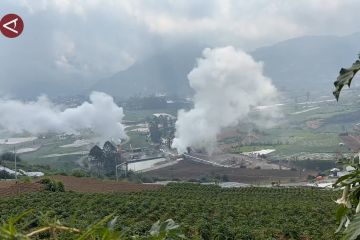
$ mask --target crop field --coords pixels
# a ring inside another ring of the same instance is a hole
[[[222,139],[223,144],[231,144],[230,152],[236,153],[260,150],[265,149],[275,149],[276,151],[268,156],[272,159],[279,160],[290,160],[295,159],[302,160],[306,159],[317,160],[328,160],[335,159],[336,152],[349,153],[349,149],[345,147],[341,147],[340,143],[345,140],[338,136],[339,134],[348,132],[352,133],[357,131],[360,114],[357,103],[349,102],[336,103],[334,99],[316,100],[312,102],[296,104],[292,103],[279,107],[284,117],[278,123],[271,127],[266,129],[259,129],[255,127],[256,132],[251,131],[247,133],[242,129],[242,135],[255,136],[247,141],[239,141],[239,137],[229,135],[229,138]],[[359,145],[356,139],[347,138],[346,144],[350,146]],[[357,102],[358,97],[354,98]]]
[[[327,239],[338,239],[334,232],[336,228],[335,215],[335,204],[333,200],[341,193],[326,190],[295,188],[280,189],[272,188],[253,188],[223,189],[217,186],[205,186],[194,184],[171,184],[160,189],[133,193],[96,194],[68,192],[60,193],[39,192],[12,198],[0,198],[0,220],[4,220],[11,216],[21,213],[31,208],[36,212],[43,212],[52,211],[63,224],[83,228],[110,214],[115,214],[118,218],[115,227],[128,237],[139,234],[143,234],[149,230],[152,224],[158,220],[165,220],[170,218],[180,225],[181,230],[189,239]]]
[[[125,143],[124,146],[125,147],[129,148],[130,144],[133,146],[144,148],[146,148],[150,147],[150,144],[147,138],[146,134],[135,132],[129,131],[127,134],[127,135],[129,138],[128,142]]]
[[[275,148],[278,154],[289,154],[295,152],[334,152],[334,148],[336,149],[340,141],[341,141],[337,133],[319,133],[303,130],[283,130],[272,129],[271,131],[269,130],[268,136],[261,137],[258,141],[258,146],[243,146],[236,150],[243,152],[251,151],[260,150],[266,148]]]

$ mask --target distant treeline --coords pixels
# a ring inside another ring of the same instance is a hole
[[[117,103],[120,105],[124,107],[125,109],[130,110],[145,110],[156,109],[177,108],[188,108],[190,105],[190,103],[184,99],[176,97],[156,96],[147,96],[145,97],[132,97],[124,101]]]
[[[15,154],[12,152],[6,152],[0,155],[0,165],[2,161],[14,161],[15,159]],[[16,160],[20,162],[21,160],[21,159],[17,154],[16,156]]]
[[[301,169],[311,170],[322,171],[328,170],[336,167],[337,165],[335,161],[336,160],[311,160],[307,159],[309,160],[300,160],[292,161],[291,164],[295,167]]]

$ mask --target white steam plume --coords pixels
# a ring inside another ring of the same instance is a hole
[[[104,93],[98,92],[93,92],[90,96],[90,102],[85,102],[78,107],[70,108],[63,110],[58,106],[54,105],[46,96],[40,96],[36,102],[23,102],[16,100],[0,100],[0,128],[4,129],[12,133],[19,133],[26,132],[34,134],[38,134],[50,132],[65,133],[76,133],[82,129],[90,129],[102,140],[113,140],[117,141],[126,138],[124,127],[121,122],[124,116],[123,109],[115,104],[112,97]]]
[[[175,138],[172,146],[177,149],[179,153],[185,152],[187,147],[204,148],[210,153],[216,145],[216,137],[223,128],[236,125],[242,120],[248,118],[250,112],[255,106],[266,103],[267,105],[273,103],[277,96],[276,88],[272,85],[271,80],[263,75],[263,68],[262,63],[255,62],[251,56],[242,51],[235,50],[232,46],[222,48],[208,49],[203,50],[203,58],[197,59],[197,65],[188,75],[190,86],[195,90],[194,103],[194,108],[189,111],[180,110],[178,113],[178,119],[176,123],[176,129]]]

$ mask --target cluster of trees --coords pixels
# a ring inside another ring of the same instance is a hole
[[[6,152],[0,155],[0,165],[2,165],[4,161],[12,161],[12,163],[15,159],[15,154],[11,152]],[[11,174],[4,170],[0,170],[0,179],[11,179],[15,178],[15,176]],[[16,156],[17,163],[18,162],[22,161],[20,160],[22,159],[18,156]]]
[[[89,154],[89,158],[90,168],[91,172],[96,174],[97,176],[101,176],[105,175],[107,176],[111,176],[115,175],[115,169],[116,165],[120,163],[120,156],[117,149],[111,142],[107,141],[103,146],[103,148],[100,148],[100,147],[96,145],[90,150]]]
[[[160,144],[163,143],[170,147],[174,138],[175,130],[175,122],[176,122],[175,118],[173,118],[169,116],[163,115],[159,115],[161,116],[152,116],[149,120],[148,118],[149,130],[149,134],[150,140],[154,143]]]

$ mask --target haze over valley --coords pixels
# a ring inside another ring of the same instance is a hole
[[[359,239],[359,221],[360,81],[357,74],[360,69],[360,22],[356,19],[360,3],[354,0],[245,1],[225,0],[174,1],[170,0],[110,0],[42,1],[3,0],[0,4],[0,105],[0,239],[280,239]]]

